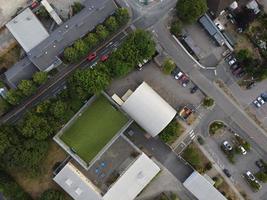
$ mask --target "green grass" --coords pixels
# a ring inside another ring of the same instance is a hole
[[[120,112],[120,111],[115,109],[105,97],[101,95],[90,105],[74,123],[61,137],[62,141],[70,147],[74,149],[80,158],[82,158],[85,162],[89,163],[97,154],[111,139],[126,123],[128,121],[127,117]]]

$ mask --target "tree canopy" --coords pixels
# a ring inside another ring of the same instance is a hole
[[[44,191],[41,196],[38,200],[66,200],[65,194],[58,190],[52,189],[47,189],[49,190]]]
[[[48,78],[48,76],[47,72],[39,71],[40,72],[36,72],[33,76],[33,81],[38,85],[40,85],[46,82]]]
[[[208,9],[206,0],[179,0],[176,5],[177,13],[180,19],[184,22],[188,23],[192,23],[196,21],[200,16],[204,14],[207,10]]]

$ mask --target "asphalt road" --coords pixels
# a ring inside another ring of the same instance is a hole
[[[174,39],[171,36],[165,25],[163,19],[151,28],[154,35],[156,39],[163,48],[174,60],[178,67],[180,67],[184,72],[188,74],[191,80],[205,93],[209,96],[213,98],[218,106],[223,110],[226,115],[247,133],[249,137],[252,137],[255,143],[266,153],[267,151],[267,139],[266,134],[238,105],[234,102],[219,88],[213,82],[208,79],[200,72],[200,68],[191,57],[186,53],[182,47],[178,45]]]
[[[67,66],[61,72],[57,74],[48,81],[47,83],[40,87],[37,93],[25,100],[19,105],[9,112],[0,118],[0,123],[13,123],[19,119],[27,110],[40,102],[56,94],[60,90],[64,88],[66,81],[66,80],[72,72],[76,69],[80,67],[84,67],[89,66],[93,64],[98,60],[100,59],[102,55],[108,54],[110,53],[122,43],[127,35],[127,31],[123,31],[117,35],[100,48],[96,50],[97,54],[97,58],[94,60],[90,62],[86,60],[86,58],[81,61],[80,63]]]

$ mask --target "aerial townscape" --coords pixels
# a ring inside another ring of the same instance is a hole
[[[0,0],[0,200],[267,200],[267,0]]]

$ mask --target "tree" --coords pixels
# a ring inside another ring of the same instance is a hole
[[[115,17],[117,21],[120,25],[122,25],[126,24],[129,20],[130,19],[129,14],[126,8],[121,8],[117,9],[115,13]]]
[[[241,49],[236,55],[236,57],[239,62],[243,62],[248,59],[252,57],[252,56],[249,50],[247,49]]]
[[[173,120],[173,121],[169,123],[167,127],[161,132],[159,136],[161,140],[165,142],[166,143],[171,143],[173,142],[180,136],[181,132],[182,129],[181,124],[180,124],[175,120]]]
[[[97,35],[94,33],[90,33],[86,36],[85,40],[87,45],[88,45],[89,49],[91,49],[97,45],[99,41],[98,40]]]
[[[177,37],[179,37],[182,31],[182,24],[180,20],[178,19],[176,19],[172,22],[170,32]]]
[[[36,72],[33,76],[33,81],[38,85],[40,85],[46,82],[48,78],[48,74],[47,72],[39,71],[40,72]]]
[[[64,194],[64,193],[61,192],[61,191],[53,189],[49,189],[45,191],[44,191],[39,199],[40,200],[66,200],[66,198]]]
[[[182,157],[186,160],[195,168],[199,168],[200,162],[200,157],[198,153],[193,147],[189,146],[188,146],[183,153]]]
[[[267,174],[263,172],[259,171],[261,172],[259,172],[255,174],[256,178],[265,183],[267,182]]]
[[[32,95],[37,89],[33,82],[34,81],[28,80],[23,80],[18,84],[18,88],[22,93],[23,95],[28,96]]]
[[[21,101],[22,97],[22,95],[20,91],[14,89],[10,89],[7,93],[6,97],[6,101],[12,105],[16,105]]]
[[[1,129],[0,132],[0,157],[10,145],[10,142],[8,137],[5,132],[4,133]]]
[[[163,64],[163,72],[168,75],[171,74],[171,73],[174,69],[176,65],[175,64],[173,60],[169,58],[165,59],[165,60]]]
[[[50,17],[49,13],[47,11],[44,6],[41,6],[37,11],[36,13],[39,17],[47,19],[51,18]]]
[[[37,114],[33,113],[28,113],[26,117],[20,122],[18,126],[19,130],[24,137],[30,138],[34,138],[37,140],[44,140],[54,132],[54,127],[51,126],[51,122],[50,122],[44,117],[38,116]]]
[[[88,50],[88,47],[85,42],[81,39],[80,39],[76,41],[75,40],[74,47],[77,52],[78,52],[78,56],[79,58],[85,56],[88,52],[89,48]]]
[[[203,106],[207,108],[213,106],[214,104],[214,100],[213,99],[209,97],[205,97],[203,101]]]
[[[46,100],[41,102],[36,106],[35,111],[36,113],[41,114],[45,114],[43,115],[49,114],[49,109],[51,105],[51,101],[50,100]]]
[[[81,11],[84,7],[80,2],[74,2],[71,6],[73,14],[74,15]]]
[[[99,39],[99,40],[103,40],[107,38],[109,34],[109,33],[105,26],[101,25],[98,25],[96,28],[96,33]]]
[[[109,17],[105,22],[105,25],[107,28],[109,32],[113,32],[117,30],[118,28],[118,24],[115,17],[113,16]]]
[[[68,108],[66,103],[60,100],[59,100],[55,102],[54,102],[50,108],[50,111],[53,116],[58,119],[64,118],[64,114],[65,115]]]
[[[78,56],[78,52],[75,48],[71,47],[69,47],[65,49],[64,52],[64,57],[68,62],[72,63],[78,60],[79,54]]]
[[[206,0],[179,0],[177,3],[176,7],[178,16],[179,16],[182,21],[188,23],[192,23],[196,21],[200,16],[204,14],[207,10],[208,9]]]

